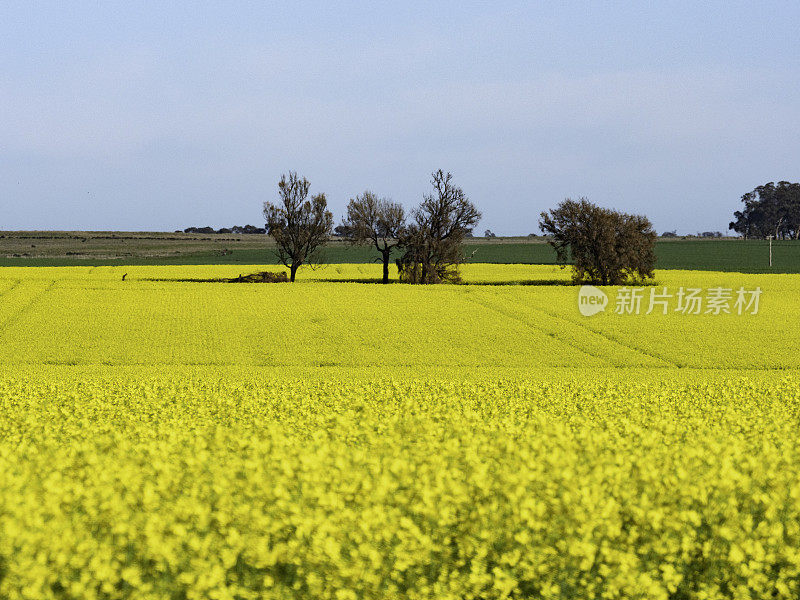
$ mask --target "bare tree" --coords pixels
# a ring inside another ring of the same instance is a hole
[[[294,283],[297,270],[301,265],[318,263],[320,259],[318,251],[328,240],[332,230],[333,220],[331,212],[327,210],[327,202],[324,194],[320,193],[307,200],[310,184],[305,178],[300,178],[296,172],[289,172],[288,177],[284,174],[278,184],[280,201],[276,204],[264,202],[264,216],[266,220],[266,231],[276,241],[278,258],[290,271],[290,280]]]
[[[402,205],[390,201],[384,198],[379,199],[375,194],[366,190],[362,195],[350,200],[347,210],[347,215],[339,229],[352,244],[371,244],[380,252],[383,265],[383,284],[389,283],[389,263],[392,250],[398,247],[405,228],[405,214]]]
[[[413,213],[414,221],[407,229],[401,241],[405,249],[404,255],[397,261],[402,281],[413,283],[438,283],[446,281],[455,282],[459,281],[458,265],[465,261],[461,246],[464,238],[471,234],[474,226],[481,218],[481,214],[468,199],[461,188],[452,184],[452,174],[438,170],[431,175],[434,193],[425,195],[422,204]]]

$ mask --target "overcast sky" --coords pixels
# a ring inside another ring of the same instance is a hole
[[[648,215],[659,231],[725,230],[742,194],[767,181],[800,180],[800,2],[481,2],[428,2],[288,3],[285,9],[262,2],[4,2],[0,3],[0,229],[172,230],[194,225],[262,224],[262,201],[276,199],[280,173],[293,169],[310,179],[312,192],[325,191],[337,222],[349,198],[367,188],[411,207],[420,201],[434,169],[447,169],[485,216],[478,227],[504,235],[536,233],[539,213],[567,197],[585,196],[600,205]]]

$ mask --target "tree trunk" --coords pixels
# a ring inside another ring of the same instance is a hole
[[[383,279],[382,284],[389,284],[389,265],[390,253],[387,251],[383,251]]]
[[[292,264],[290,267],[290,281],[295,283],[296,273],[299,266],[299,265]]]

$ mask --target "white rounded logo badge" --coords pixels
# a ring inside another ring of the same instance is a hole
[[[586,317],[590,317],[600,312],[604,311],[608,303],[608,298],[605,292],[594,286],[581,286],[578,297],[578,307],[581,314]]]

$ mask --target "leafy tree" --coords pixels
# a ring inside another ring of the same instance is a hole
[[[599,207],[582,198],[576,202],[568,198],[555,209],[541,213],[540,229],[551,236],[547,242],[555,249],[559,261],[566,263],[570,256],[574,263],[574,281],[579,282],[589,282],[604,285],[622,284],[628,280],[642,280],[653,277],[655,258],[654,249],[656,234],[649,220],[645,216],[630,215]]]
[[[487,229],[486,231],[485,229],[484,236],[486,238],[492,238],[496,237],[496,233],[495,235],[491,230]]]
[[[389,283],[389,263],[392,251],[400,246],[400,239],[405,231],[405,214],[402,206],[386,199],[379,199],[373,192],[365,191],[362,195],[350,200],[347,210],[347,215],[342,224],[337,228],[343,236],[355,244],[372,244],[381,254],[383,266],[383,284]]]
[[[777,185],[772,182],[758,187],[742,196],[741,200],[744,205],[743,210],[734,212],[734,220],[728,227],[747,238],[765,238],[770,235],[780,239],[800,239],[800,183],[792,183],[785,181],[780,181]]]
[[[460,280],[458,266],[465,261],[461,246],[465,237],[471,236],[473,227],[481,219],[481,214],[469,200],[460,187],[454,186],[452,174],[438,170],[431,175],[434,193],[425,195],[422,203],[413,213],[413,221],[407,228],[400,242],[405,249],[403,256],[397,261],[401,281],[412,283],[427,283],[456,282]]]
[[[296,172],[289,172],[288,177],[284,174],[278,184],[280,201],[276,204],[264,202],[264,215],[266,222],[266,231],[276,241],[278,258],[290,271],[290,280],[294,282],[298,268],[304,264],[313,265],[320,261],[318,250],[327,243],[333,226],[333,220],[331,212],[327,210],[327,202],[324,194],[320,193],[307,200],[310,184],[305,178],[300,178]]]

